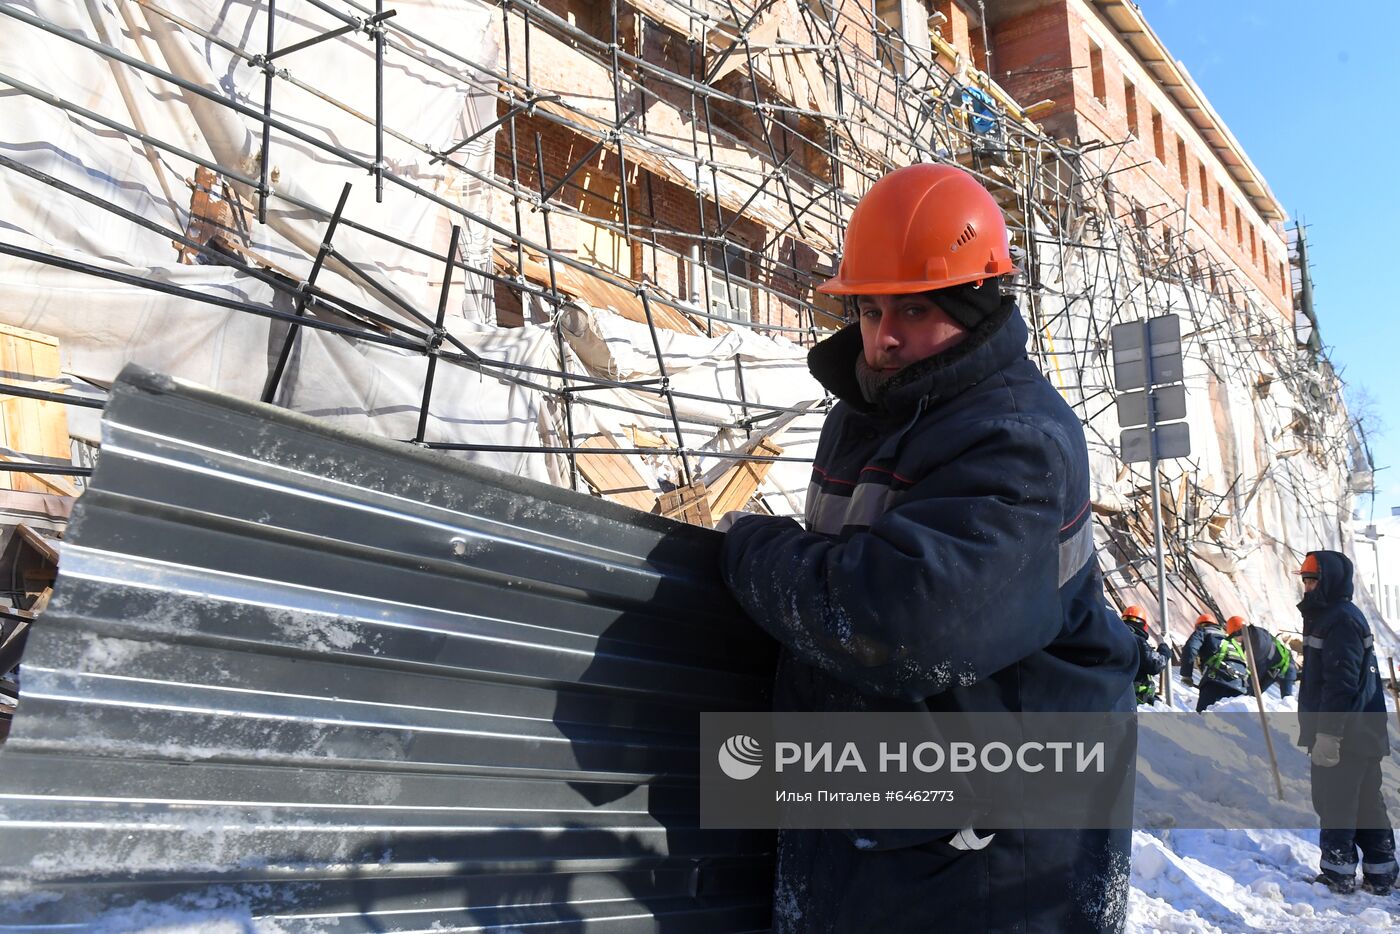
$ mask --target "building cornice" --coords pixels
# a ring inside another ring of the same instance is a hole
[[[1087,0],[1139,60],[1153,80],[1168,95],[1225,167],[1234,182],[1264,219],[1270,221],[1283,221],[1288,216],[1262,175],[1191,77],[1182,63],[1172,57],[1161,40],[1146,21],[1136,5],[1126,0]]]

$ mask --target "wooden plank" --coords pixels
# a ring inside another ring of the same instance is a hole
[[[613,501],[644,511],[651,511],[656,501],[656,494],[622,453],[579,454],[575,457],[579,471],[592,488],[601,495]],[[619,448],[610,435],[600,433],[589,436],[579,447],[604,451]]]
[[[710,494],[709,505],[712,514],[722,516],[729,511],[742,510],[750,501],[772,466],[772,461],[746,461],[736,462],[723,472]],[[783,448],[762,437],[747,453],[764,456],[777,456],[783,454]]]
[[[626,319],[639,323],[647,323],[646,308],[636,294],[562,263],[556,263],[554,267],[555,277],[559,291],[568,296],[582,299],[594,308],[613,311]],[[702,334],[702,330],[688,318],[676,310],[656,301],[650,305],[656,327],[694,335]],[[520,272],[528,279],[542,286],[550,287],[549,267],[546,258],[536,251],[524,250],[525,269]],[[499,268],[514,270],[514,251],[498,247],[496,251],[496,264]]]
[[[15,451],[18,447],[16,439],[21,430],[23,400],[15,397],[0,397],[0,445]],[[8,329],[0,333],[0,381],[13,382],[20,371],[16,354],[18,345],[25,339]],[[28,487],[18,474],[7,472],[0,474],[0,489],[28,491]]]
[[[635,447],[660,448],[666,448],[672,445],[664,437],[636,426],[628,426],[624,429]]]
[[[579,218],[575,220],[577,231],[577,255],[595,266],[609,270],[620,276],[631,277],[631,250],[625,237],[601,226]]]
[[[695,18],[664,0],[632,0],[632,5],[653,21],[669,28],[682,36],[699,39],[702,35],[704,30],[704,22]]]
[[[40,403],[36,400],[16,399],[17,430],[12,448],[25,454],[46,454],[42,449],[44,432],[40,414]],[[16,365],[15,372],[33,376],[35,371],[35,365],[32,341],[17,341],[14,346]],[[21,475],[16,476],[17,488],[38,492],[43,489],[34,475]]]
[[[43,333],[7,324],[0,324],[0,335],[6,335],[37,343],[50,345],[57,348],[58,344],[57,338]]]
[[[709,528],[713,527],[712,513],[709,506],[709,495],[703,480],[660,494],[656,502],[655,511],[664,516],[692,524]]]
[[[712,469],[702,478],[711,491],[710,506],[712,515],[721,517],[729,511],[742,510],[753,496],[771,468],[772,461],[737,461],[728,463],[722,462]],[[786,412],[774,419],[735,453],[780,456],[784,450],[773,441],[793,422],[818,405],[816,399],[796,403],[792,411]]]
[[[0,445],[22,454],[68,462],[71,458],[66,406],[58,403],[14,397],[2,397],[0,401]],[[61,375],[59,347],[55,338],[22,328],[0,325],[0,382],[63,391],[63,384],[44,385],[46,380],[55,380]],[[44,493],[55,491],[68,495],[76,495],[76,489],[68,482],[38,475],[7,472],[0,479],[0,489]]]
[[[32,548],[40,554],[43,559],[57,567],[59,560],[59,554],[50,542],[23,523],[18,523],[15,527],[15,533],[19,536]]]

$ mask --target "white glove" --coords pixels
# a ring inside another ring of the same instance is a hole
[[[1334,735],[1318,733],[1315,738],[1311,753],[1313,763],[1321,767],[1327,768],[1334,767],[1339,764],[1342,738]]]
[[[750,514],[743,511],[733,510],[724,514],[714,527],[716,531],[723,532],[727,532],[739,518]]]

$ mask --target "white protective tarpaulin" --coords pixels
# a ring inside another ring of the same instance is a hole
[[[282,78],[274,82],[272,116],[306,137],[271,131],[268,224],[250,224],[248,248],[296,278],[309,274],[328,220],[296,206],[287,196],[331,212],[345,182],[352,185],[344,219],[333,238],[334,253],[316,279],[318,287],[375,313],[426,329],[350,266],[357,267],[429,319],[436,310],[445,264],[423,252],[446,253],[451,225],[464,227],[460,259],[472,268],[489,268],[489,230],[468,218],[491,216],[488,190],[477,179],[386,133],[384,143],[387,170],[427,194],[387,180],[381,205],[363,165],[375,158],[373,45],[363,33],[350,33],[277,59],[277,68],[317,89],[319,96]],[[261,109],[264,75],[237,53],[266,50],[265,3],[176,0],[158,6],[106,0],[41,0],[18,10],[169,73],[236,106],[224,105],[16,18],[4,18],[0,34],[0,87],[29,86],[209,161],[251,205],[257,192],[236,178],[258,178],[261,137],[259,121],[235,108]],[[183,232],[188,222],[195,163],[16,89],[0,96],[0,154],[88,195],[86,200],[11,168],[0,169],[0,203],[7,205],[0,241],[47,257],[232,301],[291,312],[293,296],[228,265],[181,265],[168,231]],[[65,373],[102,385],[132,361],[244,397],[259,397],[287,334],[287,323],[57,265],[0,255],[0,320],[59,337]],[[394,5],[393,25],[449,45],[462,62],[391,31],[384,63],[385,126],[405,138],[440,151],[495,120],[496,103],[481,72],[495,66],[494,9],[476,0],[409,0]],[[416,430],[427,359],[421,353],[304,328],[276,398],[280,404],[384,437],[412,438]],[[438,368],[426,438],[433,441],[520,446],[559,443],[547,398],[521,384],[445,362]],[[559,370],[557,342],[542,329],[495,330],[487,289],[458,271],[446,329],[472,351],[490,360]],[[311,2],[278,3],[274,47],[284,48],[341,25]],[[558,457],[477,452],[473,458],[536,479],[560,481]],[[490,174],[494,157],[492,132],[452,156],[473,172]]]
[[[806,350],[780,337],[771,338],[739,327],[714,338],[658,330],[656,335],[672,396],[614,387],[580,395],[579,404],[597,401],[644,414],[597,407],[590,412],[600,425],[610,425],[624,448],[621,427],[631,424],[661,435],[673,444],[676,439],[670,408],[674,405],[685,447],[701,452],[693,460],[694,479],[734,461],[704,453],[740,451],[752,436],[782,420],[782,427],[768,438],[783,449],[782,457],[811,459],[825,412],[817,407],[827,394],[806,368]],[[647,327],[614,314],[602,313],[581,306],[570,309],[560,322],[571,349],[591,375],[614,380],[656,380],[662,375]],[[777,515],[801,515],[811,474],[809,461],[774,461],[758,491],[766,506]],[[632,464],[644,478],[679,483],[668,460],[637,457]],[[773,415],[755,422],[751,431],[724,427],[761,414]],[[764,409],[804,408],[811,412],[788,419]]]

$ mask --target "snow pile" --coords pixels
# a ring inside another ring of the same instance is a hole
[[[1318,871],[1319,854],[1316,829],[1211,830],[1134,830],[1128,931],[1143,934],[1150,932],[1190,932],[1194,934],[1237,934],[1241,932],[1351,932],[1400,930],[1400,895],[1383,898],[1360,892],[1339,896],[1311,880]],[[1195,788],[1197,764],[1190,756],[1178,757],[1179,768],[1157,777],[1185,788]],[[1194,711],[1197,691],[1173,677],[1173,711]],[[1296,711],[1296,698],[1281,699],[1274,688],[1265,694],[1265,709],[1272,712]],[[1223,712],[1255,711],[1253,696],[1230,699],[1210,708]],[[1297,754],[1292,747],[1293,737],[1274,737],[1280,755]],[[1170,761],[1156,760],[1154,767],[1169,770]],[[1392,728],[1392,745],[1397,742],[1396,730]],[[1286,789],[1291,798],[1297,794],[1294,788]]]
[[[1128,930],[1136,932],[1260,932],[1377,931],[1400,929],[1394,912],[1400,909],[1400,900],[1364,894],[1334,895],[1324,886],[1308,881],[1315,875],[1319,855],[1314,831],[1260,830],[1177,830],[1156,832],[1134,831]]]

